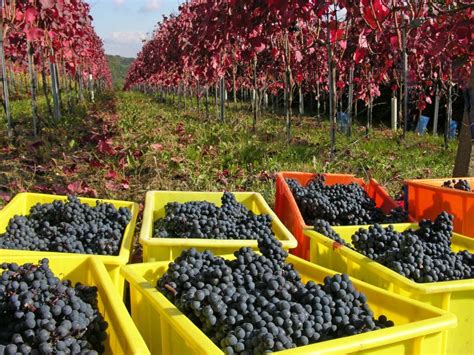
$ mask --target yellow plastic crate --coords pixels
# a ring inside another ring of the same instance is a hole
[[[383,290],[352,278],[353,285],[367,296],[369,304],[377,317],[383,313],[396,324],[392,327],[362,334],[318,343],[279,352],[283,354],[351,354],[355,353],[372,354],[440,354],[445,347],[447,329],[456,326],[456,317],[452,314],[439,309]],[[153,354],[222,354],[221,350],[162,294],[155,288],[157,281],[168,268],[169,262],[153,262],[155,263],[135,264],[125,266],[120,270],[130,285],[131,305],[132,318]],[[287,261],[295,266],[305,282],[311,280],[322,284],[325,277],[336,273],[333,271],[316,265],[294,256],[289,256]],[[226,256],[229,260],[233,256]]]
[[[458,327],[448,331],[447,354],[474,354],[474,279],[448,281],[427,283],[417,283],[347,247],[336,246],[333,240],[314,231],[306,230],[304,234],[310,238],[310,261],[356,278],[394,293],[411,298],[453,313],[458,317]],[[474,254],[474,239],[466,237],[453,233],[451,248],[454,252],[466,250]],[[345,226],[332,228],[346,241],[351,243],[351,237],[360,227]],[[418,224],[401,224],[393,226],[395,230],[400,232],[409,228],[418,229]],[[368,225],[362,228],[367,229]]]
[[[165,205],[170,202],[176,202],[183,203],[193,201],[207,201],[215,204],[221,206],[222,192],[183,192],[161,191],[149,191],[146,195],[145,206],[140,236],[140,242],[143,247],[143,259],[145,262],[160,261],[171,261],[180,255],[183,250],[193,247],[200,251],[210,250],[215,254],[221,255],[230,254],[242,247],[250,247],[256,250],[258,247],[256,240],[225,240],[190,238],[153,238],[154,223],[157,219],[165,216]],[[285,250],[297,247],[297,242],[295,238],[283,224],[271,209],[259,193],[249,192],[234,192],[236,200],[256,214],[270,214],[273,220],[272,225],[272,229],[276,236],[281,242]]]
[[[98,288],[98,309],[108,323],[107,338],[104,344],[106,349],[105,354],[125,354],[146,355],[150,353],[143,339],[134,324],[121,299],[115,290],[111,280],[102,262],[96,258],[85,256],[76,256],[65,255],[61,256],[48,256],[50,267],[57,277],[70,280],[74,283],[79,282],[86,285],[95,286]],[[21,264],[30,263],[38,263],[39,260],[37,255],[21,256],[16,256],[8,255],[1,251],[0,258],[0,263],[4,262]]]
[[[125,230],[118,256],[103,255],[90,255],[98,258],[103,262],[111,277],[114,285],[121,296],[124,292],[124,280],[120,273],[120,266],[125,264],[129,261],[138,212],[138,204],[133,202],[113,200],[109,200],[89,198],[79,198],[80,201],[91,206],[95,206],[97,201],[104,203],[112,203],[116,208],[125,207],[130,209],[132,214],[132,218]],[[4,209],[0,211],[0,234],[5,232],[10,219],[17,215],[28,215],[31,208],[38,203],[51,203],[56,200],[67,200],[67,196],[32,193],[19,193],[10,201]],[[5,253],[9,255],[26,256],[30,256],[37,259],[54,256],[77,255],[88,255],[90,254],[80,254],[56,252],[30,251],[9,249],[0,249],[0,254]]]

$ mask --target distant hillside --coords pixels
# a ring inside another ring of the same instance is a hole
[[[127,73],[129,66],[133,62],[134,58],[127,58],[116,55],[107,55],[108,63],[109,61],[109,66],[111,71],[114,88],[122,89],[124,82],[125,77]]]

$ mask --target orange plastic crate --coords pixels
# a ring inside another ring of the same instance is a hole
[[[298,181],[302,186],[306,186],[310,180],[319,175],[315,173],[293,172],[281,172],[276,175],[276,188],[275,211],[278,217],[293,234],[298,242],[297,248],[291,250],[291,253],[304,259],[309,260],[309,248],[310,242],[303,232],[306,229],[313,229],[313,227],[306,224],[289,187],[284,179],[290,178]],[[376,206],[380,208],[386,213],[399,206],[375,179],[370,179],[367,184],[363,179],[350,174],[330,174],[324,173],[325,181],[327,185],[356,183],[363,187],[371,199],[375,202]],[[416,220],[410,218],[411,223]]]
[[[409,213],[417,219],[434,219],[441,211],[446,211],[454,216],[454,231],[463,235],[474,238],[474,192],[468,192],[455,189],[446,188],[441,186],[444,182],[454,178],[446,178],[442,179],[430,179],[408,180],[404,180],[405,188],[406,202]],[[468,180],[471,186],[474,187],[474,178],[465,177],[460,179]]]

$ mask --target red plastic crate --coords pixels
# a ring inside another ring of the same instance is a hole
[[[404,181],[405,186],[406,202],[409,213],[418,219],[434,219],[441,211],[446,211],[454,216],[454,231],[458,233],[469,237],[474,238],[474,192],[469,192],[442,187],[443,182],[454,178],[445,178],[443,179],[431,179],[409,180]],[[466,177],[459,179],[464,179],[469,181],[471,186],[474,187],[474,178]]]
[[[290,250],[291,253],[304,259],[309,260],[309,240],[303,233],[304,229],[313,229],[312,226],[306,225],[299,209],[290,189],[285,180],[288,178],[298,181],[302,186],[306,186],[308,182],[318,175],[323,175],[327,185],[356,183],[363,187],[371,199],[375,202],[376,206],[380,208],[386,213],[399,206],[375,179],[370,179],[367,184],[362,178],[358,178],[354,175],[346,174],[322,174],[298,172],[281,172],[276,175],[276,187],[275,210],[276,214],[285,225],[293,234],[298,242],[297,248]],[[410,217],[409,220],[413,223],[415,220]]]

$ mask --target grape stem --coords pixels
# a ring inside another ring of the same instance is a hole
[[[168,284],[165,284],[164,287],[173,294],[173,297],[176,297],[177,293],[178,293],[173,287]]]

